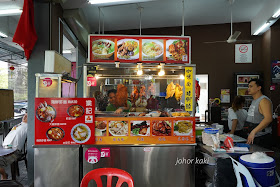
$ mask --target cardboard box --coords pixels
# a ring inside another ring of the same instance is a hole
[[[14,117],[14,97],[13,90],[4,89],[0,89],[0,121],[9,119]]]

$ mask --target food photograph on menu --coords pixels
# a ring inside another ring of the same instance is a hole
[[[148,121],[131,121],[131,136],[149,136],[150,134],[150,122]]]
[[[106,136],[107,128],[107,122],[105,121],[95,121],[95,136]]]
[[[166,56],[167,60],[180,61],[188,61],[188,44],[187,40],[175,39],[176,40],[172,39],[173,40],[167,40],[166,43]]]
[[[84,114],[84,110],[82,106],[78,105],[73,105],[69,107],[67,113],[68,111],[68,115],[71,117],[80,117]]]
[[[135,60],[139,59],[139,41],[135,39],[122,39],[117,41],[117,58],[120,59],[131,60]]]
[[[163,40],[157,40],[143,39],[142,42],[142,60],[145,61],[163,61],[163,57],[164,49]]]
[[[110,136],[128,136],[128,122],[126,121],[110,121],[109,124],[109,132]]]
[[[184,120],[180,120],[182,121],[174,121],[174,136],[184,136],[191,135],[193,131],[193,125],[192,121]]]
[[[172,125],[171,121],[164,120],[160,121],[160,120],[158,121],[153,121],[152,124],[152,134],[155,136],[171,136],[172,126]]]
[[[80,123],[76,125],[72,128],[71,132],[71,136],[74,141],[78,143],[84,143],[88,141],[91,135],[91,131],[89,127],[86,125],[82,123]]]
[[[44,102],[40,103],[36,110],[36,115],[37,119],[41,121],[42,122],[51,122],[55,119],[56,115],[56,111],[54,107],[50,105],[49,106],[45,100]]]
[[[92,41],[92,50],[93,58],[95,59],[110,60],[114,60],[114,56],[115,46],[114,39],[99,39]]]
[[[53,127],[49,129],[48,129],[47,133],[47,137],[52,140],[55,141],[57,141],[62,140],[65,134],[64,130],[62,128],[58,127]]]

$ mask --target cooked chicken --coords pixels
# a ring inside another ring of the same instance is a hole
[[[167,86],[166,91],[166,97],[164,98],[168,99],[169,97],[173,97],[173,96],[175,92],[175,86],[173,82],[172,82]]]
[[[116,105],[119,107],[127,107],[127,101],[128,97],[127,86],[126,88],[123,84],[119,84],[117,87],[116,100]]]
[[[175,97],[177,101],[181,100],[181,98],[183,94],[183,86],[181,86],[178,84],[176,84],[175,91]]]

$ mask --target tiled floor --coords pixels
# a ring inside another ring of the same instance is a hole
[[[24,161],[20,161],[19,164],[19,171],[20,175],[18,176],[16,176],[16,181],[20,182],[24,187],[28,187],[27,171],[25,164],[25,162]],[[11,180],[12,179],[11,175],[11,171],[10,167],[6,167],[5,169],[8,174],[8,180]]]

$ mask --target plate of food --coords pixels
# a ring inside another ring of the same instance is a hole
[[[67,112],[70,117],[80,117],[84,114],[84,110],[82,106],[78,105],[72,105],[68,108]]]
[[[193,125],[192,121],[184,120],[180,120],[182,121],[175,121],[174,124],[174,135],[177,136],[184,136],[192,134],[193,130]]]
[[[55,108],[50,105],[48,105],[46,101],[44,102],[39,104],[39,105],[36,110],[36,115],[37,119],[41,121],[42,122],[51,122],[55,119],[56,115],[56,111]]]
[[[171,136],[171,126],[172,126],[170,121],[169,121],[163,120],[165,121],[153,121],[152,124],[152,134],[156,136]]]
[[[105,39],[100,39],[92,42],[92,52],[94,56],[94,58],[101,59],[107,59],[111,57],[114,53],[115,47],[115,43],[113,41]]]
[[[78,143],[84,143],[88,141],[91,135],[91,131],[89,127],[87,125],[80,123],[78,124],[77,124],[72,128],[71,132],[71,136],[74,141]]]
[[[65,134],[64,130],[62,128],[58,127],[53,127],[49,129],[48,129],[46,134],[48,138],[54,141],[58,141],[62,139],[63,139],[63,138]]]
[[[110,121],[109,124],[109,131],[112,136],[127,136],[128,134],[128,122],[126,121]]]
[[[163,43],[157,40],[145,40],[147,41],[143,41],[142,47],[142,51],[143,57],[146,57],[152,59],[156,59],[163,55]]]
[[[105,131],[106,129],[106,121],[95,121],[95,128],[100,130],[101,131]]]
[[[166,56],[168,60],[183,61],[187,61],[188,53],[187,55],[188,45],[187,40],[167,40],[166,44],[167,48],[166,52]]]
[[[139,59],[139,41],[134,39],[122,39],[117,42],[117,57],[120,59],[126,59],[128,60]]]
[[[150,134],[150,122],[148,121],[131,121],[131,135],[134,136],[149,136]]]

